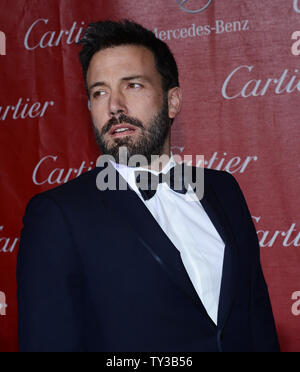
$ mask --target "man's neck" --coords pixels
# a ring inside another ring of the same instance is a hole
[[[163,169],[168,163],[169,162],[172,155],[171,148],[171,138],[170,133],[164,144],[161,155],[158,157],[153,161],[151,163],[149,166],[143,168],[150,170],[158,172],[161,172]]]
[[[165,166],[167,165],[170,160],[172,154],[170,152],[160,155],[160,156],[155,158],[154,161],[152,161],[150,165],[143,167],[143,168],[154,171],[158,172],[162,171]]]

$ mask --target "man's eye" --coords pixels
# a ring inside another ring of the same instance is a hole
[[[97,91],[92,94],[93,98],[97,98],[104,95],[105,93],[105,91]]]
[[[143,87],[142,86],[142,84],[136,83],[129,83],[129,87],[134,89],[139,88]]]

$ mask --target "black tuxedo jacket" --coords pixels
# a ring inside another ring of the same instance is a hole
[[[205,169],[205,191],[201,203],[225,243],[225,250],[217,326],[212,322],[198,296],[181,261],[180,254],[135,192],[131,190],[99,191],[96,186],[96,177],[103,168],[97,168],[62,186],[35,196],[27,206],[20,243],[17,271],[19,316],[19,341],[21,351],[113,351],[186,352],[213,351],[280,351],[267,288],[261,269],[257,236],[251,217],[242,193],[236,181],[229,173]]]

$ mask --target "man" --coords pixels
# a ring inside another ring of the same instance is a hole
[[[83,46],[80,56],[96,139],[104,156],[111,156],[105,167],[103,163],[91,171],[64,185],[34,197],[27,207],[20,244],[18,264],[19,337],[21,351],[147,351],[151,352],[236,351],[278,351],[279,347],[267,289],[261,269],[257,236],[245,200],[237,183],[229,173],[210,170],[204,170],[204,195],[202,199],[192,185],[193,177],[185,177],[185,172],[196,167],[177,165],[170,149],[170,128],[181,107],[182,97],[175,60],[166,44],[155,38],[153,33],[132,22],[117,22],[105,21],[89,25],[81,42]],[[116,188],[103,189],[102,174],[117,176]],[[147,169],[156,183],[155,189],[148,189],[138,182],[144,180]],[[135,156],[144,159],[138,166],[129,166],[128,162]],[[176,180],[183,186],[178,188],[173,187]],[[120,184],[129,186],[121,191]],[[154,159],[151,155],[162,156]]]

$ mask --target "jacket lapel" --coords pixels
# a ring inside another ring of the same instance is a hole
[[[219,200],[217,193],[214,189],[213,185],[210,184],[208,175],[206,173],[205,182],[205,190],[203,199],[200,202],[213,223],[215,227],[225,244],[225,248],[223,266],[221,285],[218,314],[218,327],[223,328],[231,309],[236,291],[237,275],[236,269],[237,267],[237,251],[236,242],[230,226],[229,220]]]

